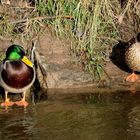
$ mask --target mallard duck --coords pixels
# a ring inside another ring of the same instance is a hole
[[[129,46],[128,47],[126,50],[125,55],[125,61],[128,66],[132,71],[132,74],[126,77],[126,81],[133,82],[138,81],[139,79],[139,77],[135,74],[136,70],[138,72],[140,72],[140,33],[138,33],[136,39],[131,39],[135,41]]]
[[[6,52],[6,58],[1,62],[0,67],[0,85],[4,88],[5,92],[5,100],[2,104],[1,102],[1,106],[11,106],[14,104],[15,104],[19,106],[25,106],[25,108],[28,104],[29,103],[25,100],[26,96],[26,91],[31,87],[35,80],[35,69],[33,63],[25,56],[25,52],[23,48],[21,46],[17,45],[14,44],[9,47]],[[9,97],[8,99],[8,95],[9,91],[11,93],[23,93],[22,99],[20,101],[14,102],[10,101]]]

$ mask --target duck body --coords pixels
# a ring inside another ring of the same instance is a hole
[[[135,73],[136,72],[140,72],[140,33],[136,36],[138,37],[134,40],[136,41],[134,42],[126,49],[125,56],[125,61],[128,66],[132,71],[132,74],[127,77],[126,80],[126,81],[133,82],[137,81],[139,78]]]
[[[32,62],[25,56],[25,52],[23,48],[21,46],[17,45],[14,44],[9,47],[6,52],[6,58],[1,62],[0,67],[0,85],[4,88],[5,92],[5,100],[2,104],[1,102],[1,106],[11,106],[14,104],[18,105],[19,106],[27,106],[28,104],[25,100],[27,91],[33,84],[35,80],[36,76],[35,68]],[[8,99],[8,95],[9,91],[11,93],[23,93],[23,96],[21,100],[14,103],[15,102],[10,101],[9,97]]]
[[[140,71],[140,43],[138,42],[137,42],[130,47],[128,49],[126,52],[125,57],[126,62],[129,68],[134,71]]]
[[[13,93],[20,93],[25,91],[29,89],[32,85],[35,80],[35,69],[28,66],[22,62],[17,60],[18,61],[11,61],[7,60],[3,62],[2,62],[0,66],[0,82],[2,87],[7,91]]]

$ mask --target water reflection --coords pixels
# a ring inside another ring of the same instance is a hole
[[[134,102],[133,100],[132,106],[133,104],[133,107],[129,109],[128,114],[128,123],[129,127],[127,131],[128,131],[129,135],[130,134],[137,139],[140,139],[140,100],[137,94],[137,100],[136,98]]]
[[[16,140],[14,139],[23,140],[30,140],[28,139],[32,138],[33,132],[34,121],[33,116],[33,110],[31,108],[26,110],[24,110],[24,108],[13,107],[15,108],[8,108],[7,110],[3,109],[0,110],[0,126],[1,124],[0,131],[0,139],[7,140]]]
[[[77,140],[119,140],[140,140],[139,134],[140,124],[139,118],[137,120],[139,123],[136,122],[136,116],[132,115],[133,110],[138,115],[140,111],[136,112],[135,107],[138,107],[140,100],[140,96],[138,93],[133,95],[129,92],[122,92],[120,91],[112,93],[96,93],[73,95],[70,97],[64,99],[56,100],[52,101],[46,105],[47,104],[40,104],[39,106],[43,111],[43,115],[37,110],[37,116],[39,116],[37,120],[37,125],[36,138],[38,140],[40,135],[42,139],[47,140],[51,139],[60,140],[58,139],[65,140],[65,139],[72,140],[70,139]]]
[[[49,98],[49,100],[38,103],[33,107],[29,106],[26,111],[22,108],[18,107],[9,108],[7,112],[3,109],[0,110],[0,139],[7,140],[16,140],[14,139],[23,140],[69,140],[139,140],[140,138],[140,93],[132,94],[128,91],[124,92],[120,91],[108,93],[110,92],[95,93],[60,95],[62,97],[54,98]]]

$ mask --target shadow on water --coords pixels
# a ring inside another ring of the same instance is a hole
[[[136,94],[132,94],[128,91],[116,91],[104,90],[106,91],[91,93],[83,93],[79,94],[74,92],[70,94],[60,94],[60,96],[55,97],[51,97],[46,101],[42,101],[38,102],[35,106],[31,105],[25,109],[15,106],[6,110],[2,108],[0,110],[0,125],[1,123],[0,132],[0,139],[7,140],[16,140],[14,139],[23,140],[59,140],[120,140],[139,140],[140,138],[140,92],[136,92]]]

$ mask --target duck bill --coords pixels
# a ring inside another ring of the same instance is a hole
[[[22,56],[24,57],[20,60],[30,67],[33,67],[33,63],[25,56]]]

